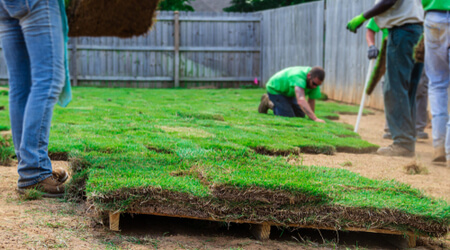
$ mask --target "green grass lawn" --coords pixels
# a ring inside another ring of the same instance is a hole
[[[301,158],[301,153],[332,154],[337,151],[360,153],[372,152],[378,147],[365,141],[352,131],[352,127],[327,120],[327,124],[319,124],[308,119],[275,117],[271,114],[258,114],[257,109],[260,98],[264,91],[259,89],[198,90],[102,89],[96,88],[74,88],[74,101],[66,109],[56,107],[52,126],[49,153],[53,159],[70,157],[74,175],[68,192],[70,197],[83,196],[102,210],[140,211],[205,218],[213,217],[225,220],[242,219],[256,222],[271,221],[283,224],[311,224],[338,228],[350,226],[369,228],[391,228],[414,231],[435,236],[443,235],[448,231],[450,223],[450,207],[446,202],[427,197],[419,191],[394,181],[377,181],[368,179],[349,171],[316,166],[296,166],[288,164],[285,156]],[[334,118],[339,113],[357,113],[358,107],[320,101],[316,106],[318,118]],[[5,106],[5,111],[0,111],[0,126],[8,126],[7,96],[0,96],[0,106]]]

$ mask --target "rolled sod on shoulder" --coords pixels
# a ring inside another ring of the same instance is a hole
[[[150,29],[154,21],[154,17],[159,1],[160,0],[65,0],[69,27],[69,37],[92,36],[96,37],[103,36],[127,37],[138,36],[144,34]]]
[[[366,92],[367,95],[371,95],[371,94],[385,73],[386,71],[386,52],[387,42],[388,38],[386,37],[383,41],[381,48],[380,47],[380,52],[378,56],[371,76],[367,87]]]
[[[416,62],[421,63],[425,62],[424,61],[425,53],[424,36],[423,33],[419,40],[419,42],[415,45],[414,50],[413,58],[414,58]]]

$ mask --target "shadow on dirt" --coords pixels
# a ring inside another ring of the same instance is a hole
[[[214,247],[214,238],[222,237],[246,240],[257,241],[250,231],[251,224],[242,224],[206,221],[145,215],[132,215],[127,214],[121,215],[120,224],[121,234],[126,236],[139,237],[151,236],[156,237],[184,236],[193,238],[200,237],[211,238],[208,243],[209,247]],[[407,240],[400,236],[350,232],[308,229],[282,228],[272,227],[270,237],[270,241],[263,244],[269,248],[271,243],[291,242],[299,246],[308,247],[343,248],[358,249],[362,248],[371,249],[403,249],[407,248]]]

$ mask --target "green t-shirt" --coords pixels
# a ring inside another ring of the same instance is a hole
[[[366,28],[371,30],[375,32],[376,33],[378,33],[380,30],[379,26],[376,23],[374,19],[375,18],[371,18],[366,26]],[[383,36],[382,39],[384,40],[388,35],[388,29],[383,29],[382,32],[383,32]]]
[[[448,0],[422,0],[422,3],[425,11],[432,10],[439,10],[450,11],[450,1]]]
[[[373,18],[371,18],[368,22],[366,26],[366,28],[371,30],[375,32],[376,33],[380,31],[380,30],[379,26],[378,26]]]
[[[311,71],[311,67],[304,67],[298,66],[284,69],[271,77],[266,85],[268,93],[276,95],[283,95],[289,97],[295,97],[295,86],[305,89],[305,96],[307,96],[311,99],[317,99],[321,98],[320,86],[314,89],[308,88],[307,83],[307,74]]]

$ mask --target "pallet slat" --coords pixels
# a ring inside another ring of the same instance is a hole
[[[302,229],[310,229],[327,230],[336,231],[336,228],[310,225],[294,224],[284,224],[272,222],[265,222],[261,223],[253,221],[239,220],[226,220],[227,223],[252,224],[251,231],[255,238],[262,241],[269,239],[271,226],[281,226],[292,227]],[[349,227],[337,229],[343,231],[371,233],[391,235],[406,236],[408,243],[408,247],[412,248],[416,246],[418,236],[412,232],[403,232],[394,230],[386,229],[368,229],[362,228]],[[134,211],[131,211],[126,213],[135,214],[141,214],[157,216],[177,218],[190,219],[211,221],[224,222],[224,220],[217,219],[213,218],[201,218],[189,216],[178,215],[174,215],[142,211],[138,212]],[[118,231],[118,229],[116,230],[110,229],[114,231]],[[111,212],[110,217],[111,219]]]
[[[109,212],[109,218],[110,230],[113,231],[119,231],[120,214],[120,213]]]

